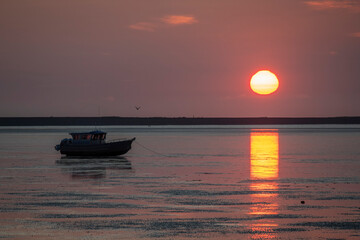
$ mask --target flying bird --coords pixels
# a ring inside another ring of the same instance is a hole
[[[138,110],[142,107],[139,106],[135,106],[136,110]]]

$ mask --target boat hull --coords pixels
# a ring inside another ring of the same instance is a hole
[[[95,144],[97,143],[81,144],[65,144],[61,146],[60,147],[60,153],[67,156],[113,156],[122,155],[128,152],[131,148],[132,142],[136,139],[134,138],[132,139],[126,140],[107,143]]]

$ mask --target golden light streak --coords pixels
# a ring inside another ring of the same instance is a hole
[[[251,132],[250,139],[250,176],[252,180],[259,180],[259,182],[255,181],[250,184],[250,189],[256,193],[252,194],[251,197],[254,202],[269,202],[265,204],[258,204],[251,206],[249,214],[256,215],[277,214],[278,205],[275,201],[277,197],[277,193],[273,193],[278,189],[276,182],[268,181],[260,181],[263,180],[274,180],[278,178],[279,172],[279,155],[278,132]],[[255,227],[259,229],[259,226]]]
[[[251,132],[251,137],[250,141],[251,147],[250,151],[251,165],[251,179],[276,179],[278,176],[278,163],[279,155],[278,136],[278,132]]]

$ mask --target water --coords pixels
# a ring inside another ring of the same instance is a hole
[[[202,126],[172,127],[166,126],[152,127],[105,127],[101,129],[109,132],[108,139],[136,136],[132,150],[123,157],[103,158],[62,158],[54,149],[54,145],[67,136],[68,132],[93,129],[88,127],[0,127],[0,238],[9,239],[315,239],[360,239],[360,125],[306,126],[292,126]]]

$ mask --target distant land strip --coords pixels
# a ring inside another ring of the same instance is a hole
[[[231,118],[194,118],[180,117],[176,118],[158,117],[149,117],[145,118],[141,117],[0,117],[0,126],[73,126],[106,125],[266,125],[289,124],[360,124],[360,117],[304,117],[298,118],[276,117]]]

